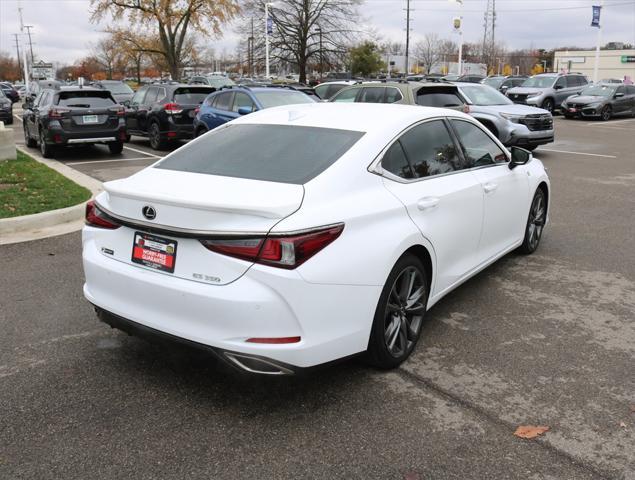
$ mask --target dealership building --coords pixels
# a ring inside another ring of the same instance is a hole
[[[614,50],[600,50],[598,73],[598,80],[611,78],[622,79],[626,76],[635,82],[635,49],[618,49]],[[554,71],[558,72],[569,71],[582,73],[592,80],[595,66],[595,50],[578,50],[574,51],[556,51],[554,55]]]

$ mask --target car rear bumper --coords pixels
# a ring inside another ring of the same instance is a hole
[[[166,129],[160,133],[170,140],[188,140],[192,138],[194,133],[194,127],[193,123],[187,124],[180,124],[173,122],[175,121],[170,120],[167,125],[167,129]]]
[[[308,283],[296,272],[255,265],[234,282],[221,286],[180,278],[116,260],[99,251],[92,236],[91,227],[84,229],[83,248],[83,262],[85,275],[84,294],[88,301],[97,307],[103,320],[118,328],[126,323],[149,329],[212,349],[221,354],[224,360],[236,364],[236,355],[265,359],[292,372],[326,363],[364,351],[367,347],[374,312],[381,290],[379,286],[328,285]],[[247,343],[248,338],[296,337],[302,338],[299,342],[284,344]]]
[[[116,128],[99,130],[79,131],[69,131],[55,125],[50,125],[45,131],[46,135],[45,139],[47,143],[58,145],[90,143],[107,143],[115,141],[124,141],[127,133],[125,126],[120,125]]]

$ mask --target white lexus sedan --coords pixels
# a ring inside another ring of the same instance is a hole
[[[104,191],[88,204],[83,235],[84,293],[102,321],[132,334],[158,336],[204,348],[242,370],[266,374],[290,374],[363,352],[370,363],[382,368],[396,367],[410,355],[418,341],[426,311],[454,288],[513,249],[530,254],[538,247],[547,218],[551,186],[542,163],[527,151],[513,147],[509,153],[496,138],[470,116],[450,110],[402,105],[317,103],[268,109],[240,118],[203,135],[129,178],[104,183]]]

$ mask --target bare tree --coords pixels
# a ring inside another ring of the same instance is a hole
[[[423,67],[426,73],[430,73],[433,68],[441,59],[441,55],[440,51],[441,41],[439,37],[436,33],[427,33],[422,41],[418,41],[415,45],[414,52],[419,62]]]
[[[103,69],[107,79],[113,79],[113,75],[119,74],[125,71],[127,64],[126,51],[123,45],[117,42],[113,35],[102,39],[92,46],[91,50],[91,54]]]
[[[272,20],[272,32],[270,36],[270,58],[280,64],[288,63],[298,68],[301,82],[305,82],[307,69],[310,63],[317,64],[322,60],[322,65],[331,59],[344,54],[351,42],[351,36],[357,31],[355,22],[359,19],[357,7],[362,0],[279,0],[274,5],[269,7],[269,14]],[[245,38],[251,36],[252,18],[254,22],[254,57],[263,58],[265,42],[264,35],[264,10],[265,0],[246,0],[243,5],[244,21],[238,28],[238,32]]]

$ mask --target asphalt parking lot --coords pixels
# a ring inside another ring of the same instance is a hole
[[[635,118],[607,122],[571,121],[556,117],[556,142],[534,152],[547,166],[553,187],[551,220],[538,251],[529,257],[510,254],[446,297],[429,311],[416,352],[401,368],[389,372],[373,370],[356,361],[348,361],[304,378],[245,378],[223,370],[204,354],[131,338],[100,323],[82,295],[81,237],[79,232],[39,241],[0,246],[0,329],[0,479],[202,478],[553,479],[635,479]],[[127,176],[159,158],[144,139],[134,137],[120,156],[110,156],[106,147],[84,147],[60,154],[58,160],[102,181]],[[522,440],[512,435],[518,425],[545,425],[551,429],[537,440]],[[19,126],[14,124],[16,139],[23,138]]]

